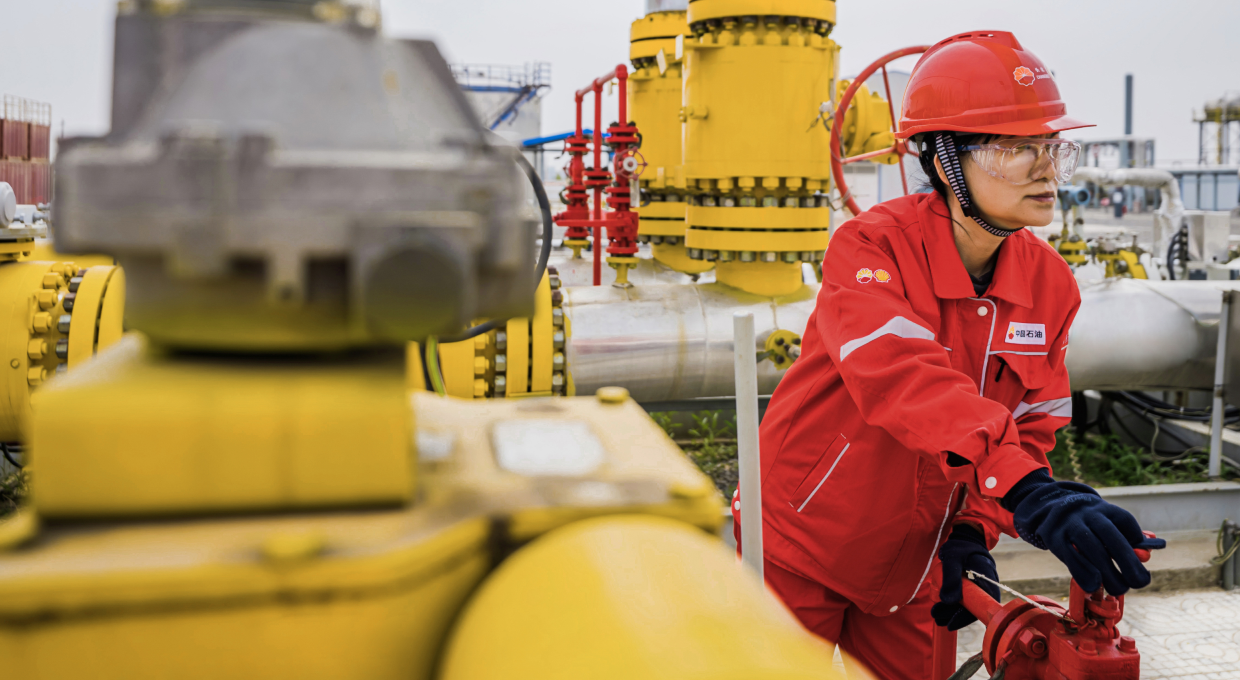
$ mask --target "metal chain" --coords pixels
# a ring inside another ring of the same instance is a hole
[[[1219,554],[1215,557],[1211,559],[1211,563],[1216,565],[1225,564],[1240,550],[1240,533],[1233,533],[1233,543],[1227,550],[1223,548],[1226,531],[1229,527],[1230,521],[1225,520],[1221,526],[1217,536],[1216,545]]]
[[[1083,474],[1078,455],[1078,450],[1074,441],[1075,429],[1070,428],[1066,433],[1065,438],[1066,447],[1068,451],[1070,462],[1074,472],[1074,481],[1078,483],[1084,483]]]
[[[967,680],[973,677],[976,673],[983,665],[982,653],[979,652],[964,662],[947,680]]]

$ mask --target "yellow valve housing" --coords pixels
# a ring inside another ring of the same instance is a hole
[[[863,83],[857,90],[844,118],[844,128],[841,132],[841,137],[844,141],[843,157],[847,158],[892,147],[895,141],[889,103],[877,92],[873,92]],[[893,153],[869,159],[873,162],[890,165],[899,162],[899,156]],[[839,83],[837,97],[841,97],[852,82],[845,80]]]
[[[808,633],[762,586],[758,579],[706,535],[682,523],[653,517],[621,516],[580,521],[546,535],[511,556],[482,587],[468,606],[447,645],[442,680],[606,680],[706,678],[789,679],[843,677],[832,666],[832,646]]]
[[[691,38],[685,11],[663,11],[649,14],[632,23],[630,54],[633,71],[628,79],[631,117],[642,133],[641,152],[648,165],[640,180],[642,191],[641,205],[636,209],[640,216],[639,240],[652,245],[654,259],[675,270],[690,274],[698,274],[713,268],[713,263],[687,257],[685,242],[685,217],[687,188],[682,165],[682,124],[678,116],[682,103],[682,75],[683,59],[677,56],[677,38]]]
[[[73,262],[9,261],[0,263],[0,346],[7,366],[0,387],[0,442],[28,441],[32,392],[50,378],[70,369],[75,369],[98,352],[119,340],[123,332],[125,281],[123,269],[115,266],[96,266],[83,269]],[[70,423],[62,422],[59,427],[71,427]]]
[[[642,136],[641,152],[648,165],[640,179],[643,188],[655,191],[684,191],[685,185],[681,170],[681,126],[677,116],[682,100],[682,60],[676,57],[677,36],[691,36],[685,11],[667,11],[649,14],[633,22],[631,28],[630,59],[634,69],[628,78],[630,117],[638,126]]]
[[[821,193],[830,187],[830,138],[820,122],[835,98],[838,45],[828,37],[836,19],[833,0],[697,0],[690,4],[687,19],[694,37],[680,40],[678,53],[684,57],[683,103],[679,116],[684,125],[684,173],[688,187],[698,192],[687,209],[686,247],[689,258],[718,263],[717,281],[760,295],[787,295],[802,286],[800,262],[821,260],[828,236],[831,209]],[[759,274],[740,263],[765,263]]]

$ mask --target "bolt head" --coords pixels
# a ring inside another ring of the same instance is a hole
[[[57,290],[40,290],[38,294],[38,303],[40,308],[46,310],[50,309],[56,306],[57,300]]]
[[[596,397],[600,403],[610,405],[621,404],[627,401],[629,397],[629,391],[622,387],[602,387],[596,393]]]

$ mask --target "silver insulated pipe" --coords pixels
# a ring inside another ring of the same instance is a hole
[[[664,401],[734,395],[732,317],[735,311],[753,311],[756,325],[754,353],[764,350],[766,338],[778,328],[804,334],[819,286],[805,286],[800,294],[777,300],[747,295],[720,284],[662,285],[621,289],[608,286],[567,288],[563,308],[571,323],[568,359],[579,394],[591,394],[601,386],[625,386],[638,401]],[[1082,305],[1071,332],[1067,361],[1073,389],[1211,389],[1222,289],[1240,290],[1240,282],[1192,282],[1115,279],[1082,284]],[[758,368],[759,393],[771,394],[783,373],[766,360]]]

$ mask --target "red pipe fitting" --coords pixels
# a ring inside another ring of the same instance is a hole
[[[640,137],[637,127],[628,121],[627,85],[628,69],[623,64],[618,66],[575,93],[577,127],[575,135],[566,140],[565,150],[572,158],[569,167],[570,184],[567,190],[568,208],[554,217],[555,224],[569,228],[565,238],[581,239],[593,233],[594,285],[601,284],[602,229],[608,238],[607,254],[616,257],[633,257],[637,252],[638,215],[632,211],[636,176],[625,169],[622,164],[627,152],[640,146]],[[619,81],[619,121],[608,128],[606,144],[613,150],[613,168],[603,167],[602,94],[603,86],[614,79]],[[583,134],[582,119],[584,98],[593,92],[594,97],[593,165],[589,170],[584,168],[584,155],[589,152],[588,141]],[[591,206],[589,192],[594,192]]]
[[[1073,580],[1067,609],[1053,600],[1038,596],[1029,597],[1030,602],[1016,598],[1001,606],[971,580],[964,580],[963,603],[986,627],[981,657],[992,676],[1000,665],[1005,666],[1005,680],[1138,680],[1140,673],[1140,656],[1134,638],[1120,635],[1116,627],[1123,615],[1124,598],[1107,595],[1102,589],[1088,594]],[[957,633],[935,626],[933,676],[937,680],[945,680],[953,673]],[[1149,559],[1148,551],[1136,551],[1143,562]]]

